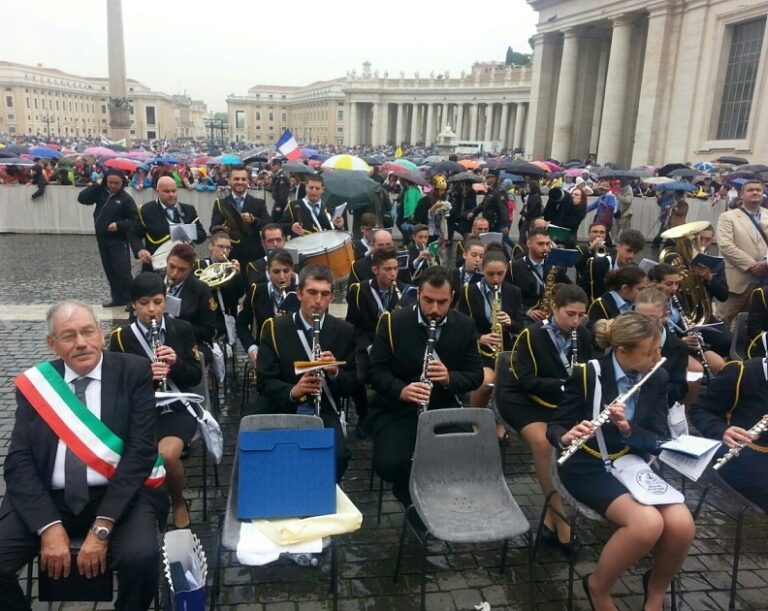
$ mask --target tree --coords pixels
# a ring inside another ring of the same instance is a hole
[[[507,50],[506,54],[505,65],[531,66],[532,62],[532,54],[527,54],[521,53],[514,51],[510,45]]]

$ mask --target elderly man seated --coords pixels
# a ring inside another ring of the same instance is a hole
[[[157,543],[158,520],[164,523],[169,509],[162,462],[158,457],[155,435],[156,411],[152,373],[147,359],[132,355],[103,352],[104,334],[91,307],[76,301],[64,301],[52,306],[47,315],[49,348],[60,358],[34,366],[16,377],[17,411],[9,451],[3,467],[7,491],[0,507],[0,610],[25,610],[26,606],[16,573],[39,552],[40,570],[57,579],[76,571],[90,579],[106,571],[108,553],[111,567],[118,572],[117,610],[147,610],[157,588],[159,551]],[[85,537],[73,566],[69,541]]]

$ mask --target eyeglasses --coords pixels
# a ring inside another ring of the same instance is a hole
[[[59,335],[54,335],[55,338],[62,343],[74,343],[77,339],[78,335],[83,337],[84,339],[89,340],[95,338],[100,332],[100,328],[95,326],[91,326],[77,331],[68,331]]]

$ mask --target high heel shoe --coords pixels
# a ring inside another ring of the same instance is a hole
[[[591,574],[588,574],[583,577],[582,581],[583,587],[585,592],[592,611],[595,611],[595,609],[589,587],[589,579],[591,576]]]
[[[172,518],[173,524],[175,529],[186,529],[190,528],[191,524],[191,514],[187,500],[183,498],[185,508],[188,518],[187,522],[183,525],[179,525],[176,521],[173,515],[173,508],[171,508]]]

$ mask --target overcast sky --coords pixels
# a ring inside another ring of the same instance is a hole
[[[418,70],[422,76],[449,70],[452,77],[469,70],[474,61],[504,61],[507,47],[530,54],[528,40],[535,32],[536,15],[524,0],[487,0],[480,5],[392,0],[377,2],[282,0],[233,0],[214,2],[198,0],[125,0],[122,4],[128,77],[170,94],[183,93],[205,101],[211,111],[226,110],[225,98],[229,94],[244,95],[254,84],[297,85],[343,76],[352,69],[360,73],[363,61],[371,61],[372,68],[396,76],[402,70],[411,76]],[[2,1],[2,35],[0,39],[0,60],[50,67],[85,76],[107,76],[106,0],[24,1]]]

